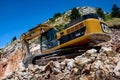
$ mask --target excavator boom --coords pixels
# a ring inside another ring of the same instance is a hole
[[[22,48],[26,53],[25,53],[24,57],[23,62],[26,66],[27,68],[27,64],[31,62],[30,60],[32,55],[30,52],[29,47],[29,41],[33,39],[38,36],[39,36],[44,32],[50,29],[51,28],[53,27],[48,27],[50,26],[43,24],[41,24],[36,27],[31,29],[27,32],[22,34],[21,36]]]

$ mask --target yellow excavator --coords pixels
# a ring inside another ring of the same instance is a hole
[[[30,30],[26,33],[22,34],[21,39],[22,44],[23,48],[23,50],[27,53],[24,56],[23,64],[24,63],[26,67],[27,67],[29,63],[37,64],[36,63],[37,59],[40,59],[42,57],[58,55],[58,56],[65,55],[69,55],[69,53],[75,54],[76,51],[78,51],[79,47],[83,45],[90,44],[88,43],[93,43],[97,44],[103,42],[109,41],[111,39],[109,34],[109,30],[106,24],[103,20],[100,20],[98,16],[95,14],[88,14],[86,15],[85,15],[80,18],[78,18],[65,25],[63,30],[59,31],[54,27],[51,27],[45,24],[41,24],[34,28]],[[30,53],[29,46],[29,40],[33,39],[38,36],[40,36],[39,41],[40,39],[40,49],[42,54],[40,55],[35,56]]]

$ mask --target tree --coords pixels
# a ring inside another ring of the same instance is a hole
[[[105,15],[102,9],[100,8],[98,8],[96,12],[98,16],[104,19],[105,19]]]
[[[118,7],[115,3],[112,8],[111,16],[114,17],[120,17],[120,8],[118,8]]]
[[[60,13],[55,13],[53,17],[53,18],[48,19],[53,22],[55,21],[55,19],[63,15]]]
[[[15,41],[16,40],[17,40],[16,36],[13,37],[11,42]]]
[[[63,14],[59,13],[55,13],[53,17],[53,18],[57,18],[61,16]]]
[[[80,13],[79,13],[78,9],[74,8],[73,8],[70,15],[70,19],[73,20],[79,17],[81,17]]]

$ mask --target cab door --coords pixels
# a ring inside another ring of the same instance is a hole
[[[58,45],[56,37],[56,33],[57,31],[53,28],[50,29],[42,34],[40,39],[41,45],[41,51],[45,50],[50,49]]]

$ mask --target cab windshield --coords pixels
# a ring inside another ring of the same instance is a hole
[[[45,50],[53,47],[57,45],[56,36],[56,30],[53,28],[47,31],[41,35],[41,50]]]

